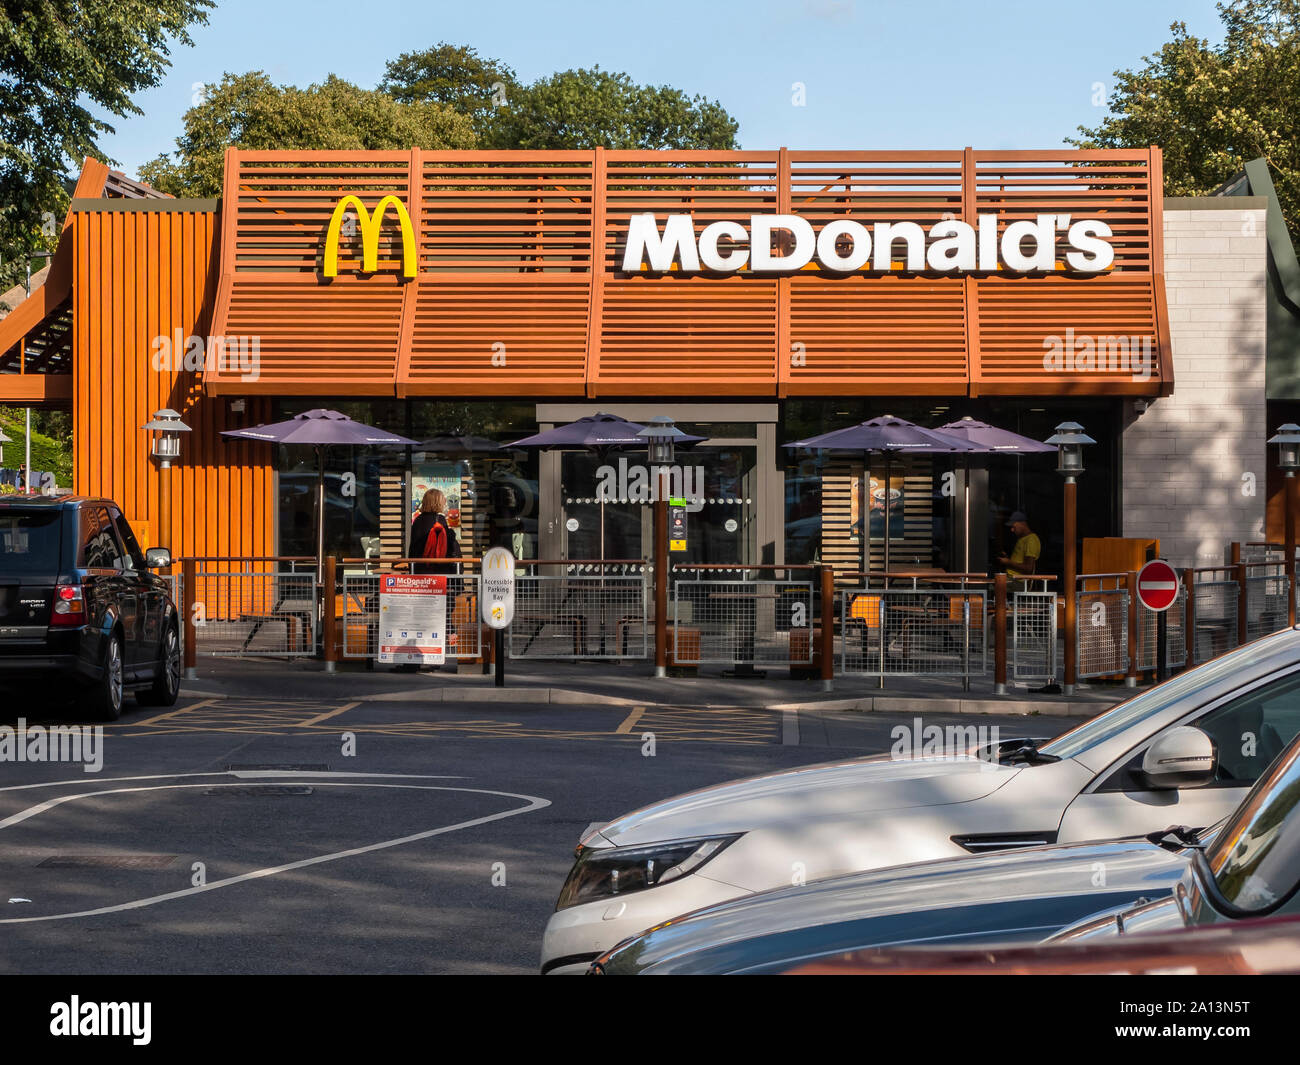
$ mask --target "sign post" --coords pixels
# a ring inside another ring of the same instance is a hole
[[[1140,604],[1157,615],[1156,681],[1161,683],[1168,678],[1167,637],[1167,611],[1177,599],[1180,583],[1177,571],[1165,561],[1157,559],[1146,563],[1138,573],[1136,585]]]
[[[504,687],[505,678],[504,667],[505,652],[504,643],[504,632],[512,622],[515,609],[515,573],[516,561],[512,553],[504,548],[494,547],[483,555],[480,594],[480,605],[481,620],[494,632],[495,687]]]

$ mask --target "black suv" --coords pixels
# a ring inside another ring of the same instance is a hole
[[[109,500],[74,497],[48,498],[24,496],[0,498],[0,692],[23,680],[55,681],[78,686],[80,695],[89,696],[91,714],[107,720],[120,717],[124,689],[134,689],[138,703],[168,706],[177,702],[181,665],[178,614],[166,581],[151,570],[171,565],[169,551],[156,547],[144,554],[119,508]]]

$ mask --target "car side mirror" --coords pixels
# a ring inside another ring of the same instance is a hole
[[[165,568],[171,565],[172,559],[168,548],[155,547],[146,549],[145,558],[146,569],[158,569]]]
[[[1200,786],[1213,780],[1217,763],[1217,753],[1214,741],[1203,729],[1192,726],[1179,726],[1157,737],[1144,754],[1139,777],[1146,786],[1155,789],[1168,789]]]

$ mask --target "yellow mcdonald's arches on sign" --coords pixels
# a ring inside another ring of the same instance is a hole
[[[345,195],[339,200],[332,214],[327,231],[323,265],[325,277],[335,277],[338,273],[339,239],[345,213],[350,205],[356,211],[362,239],[362,273],[372,273],[378,270],[378,245],[383,219],[390,205],[394,210],[400,227],[403,247],[403,276],[414,278],[417,271],[415,234],[409,214],[400,199],[390,193],[382,198],[371,215],[357,195]]]

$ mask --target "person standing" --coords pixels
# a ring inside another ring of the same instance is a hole
[[[1016,539],[1010,554],[1001,554],[998,559],[999,564],[1005,566],[1008,577],[1013,579],[1025,577],[1034,573],[1041,553],[1041,541],[1029,526],[1025,512],[1016,511],[1009,517],[1008,526]]]
[[[411,557],[416,558],[443,559],[458,559],[462,556],[459,543],[445,515],[447,504],[445,493],[435,488],[425,492],[411,530]],[[432,574],[453,574],[458,572],[458,563],[447,561],[435,563],[413,564],[413,572]],[[453,593],[449,583],[449,595]]]

